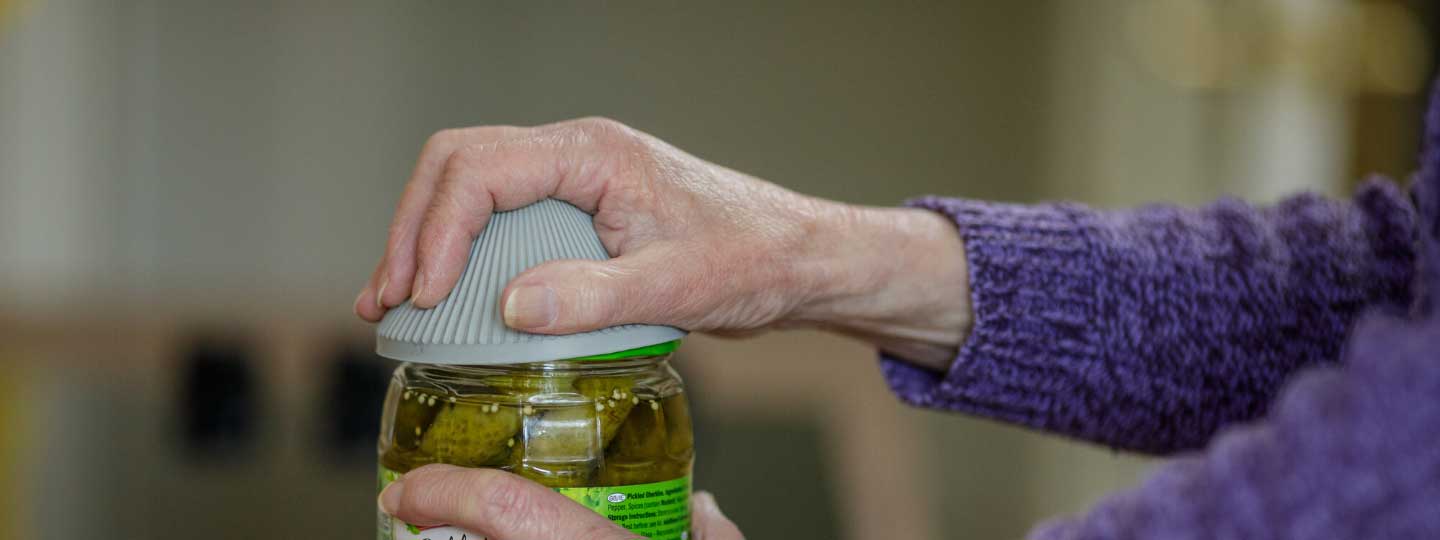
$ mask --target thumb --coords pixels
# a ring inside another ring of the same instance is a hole
[[[510,282],[502,296],[501,309],[505,323],[516,330],[546,334],[564,334],[588,331],[621,324],[644,323],[684,326],[701,295],[692,286],[694,272],[686,269],[692,266],[667,250],[654,247],[605,261],[581,260],[564,260],[550,261],[525,271]]]
[[[581,505],[552,489],[510,473],[494,469],[474,469],[432,464],[410,471],[386,487],[378,499],[381,510],[392,517],[410,524],[448,524],[471,532],[470,539],[477,533],[487,538],[503,538],[507,540],[548,540],[558,538],[584,538],[598,540],[631,540],[637,536],[592,510]]]
[[[709,492],[699,491],[692,495],[692,530],[695,540],[744,540],[744,536],[736,525],[727,518],[720,510],[714,498]]]

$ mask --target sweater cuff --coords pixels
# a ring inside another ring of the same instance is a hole
[[[905,206],[929,209],[947,216],[956,223],[964,243],[968,265],[974,326],[947,373],[941,374],[883,355],[880,363],[886,381],[902,400],[912,405],[960,411],[1040,428],[1053,428],[1075,423],[1081,411],[1054,410],[1068,399],[1055,399],[1064,393],[1074,397],[1090,368],[1099,364],[1102,353],[1094,347],[1092,319],[1096,262],[1088,243],[1096,227],[1079,206],[1066,204],[1016,205],[934,197],[909,200]],[[1059,356],[1073,360],[1063,363],[1049,361]]]

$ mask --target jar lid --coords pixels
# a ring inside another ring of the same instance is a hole
[[[495,213],[472,246],[468,262],[450,295],[432,309],[418,309],[409,300],[387,312],[377,328],[377,354],[397,360],[438,364],[487,365],[582,358],[605,359],[635,349],[654,351],[653,347],[683,338],[686,332],[675,327],[637,324],[616,326],[578,334],[546,335],[521,332],[505,326],[500,311],[500,299],[506,285],[521,272],[547,261],[559,259],[606,260],[610,258],[594,229],[593,217],[571,204],[552,198],[519,209]]]

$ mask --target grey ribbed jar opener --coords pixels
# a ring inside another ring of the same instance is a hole
[[[388,312],[377,327],[377,354],[398,360],[440,364],[496,364],[555,360],[611,353],[668,342],[684,337],[685,332],[669,326],[624,325],[584,333],[554,336],[518,332],[504,325],[500,311],[500,297],[509,281],[525,270],[549,260],[562,259],[607,260],[609,256],[594,229],[592,217],[569,203],[550,198],[523,208],[494,214],[474,243],[466,267],[450,295],[433,309],[415,308],[409,300]]]

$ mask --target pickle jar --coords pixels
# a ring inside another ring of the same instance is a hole
[[[670,365],[670,345],[582,359],[495,365],[459,365],[403,363],[394,371],[384,406],[379,443],[379,489],[414,468],[434,463],[505,470],[548,486],[634,532],[656,540],[688,538],[690,479],[693,456],[691,421],[682,382]],[[378,522],[380,540],[479,538],[475,535],[452,527],[420,528],[382,514]]]

